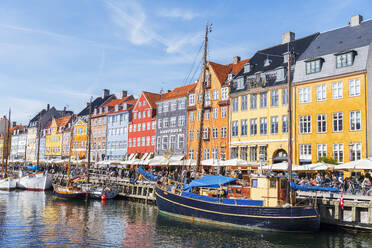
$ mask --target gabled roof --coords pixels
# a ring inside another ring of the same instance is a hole
[[[161,95],[161,97],[160,101],[172,99],[177,98],[184,96],[187,96],[189,92],[190,92],[196,88],[197,83],[187,85],[178,87],[167,93]]]
[[[328,31],[321,33],[317,37],[300,57],[299,60],[304,60],[318,57],[323,55],[336,53],[350,50],[352,49],[369,45],[372,41],[372,20],[367,20],[355,26],[347,26],[340,28]]]
[[[133,97],[132,95],[119,99],[114,99],[105,104],[103,107],[114,107],[114,106],[122,104],[122,103],[127,101],[134,98]]]
[[[112,94],[102,98],[103,97],[98,97],[92,101],[92,110],[99,107],[103,104],[105,104],[108,100],[117,98]],[[77,115],[80,116],[85,116],[89,115],[89,104],[87,104],[87,106]]]
[[[18,125],[14,126],[10,128],[10,132],[12,133],[16,130],[25,130],[26,128],[26,126],[24,125]]]
[[[161,95],[156,93],[154,93],[143,91],[142,93],[146,98],[148,102],[153,109],[156,109],[156,105],[155,103],[160,100]]]
[[[55,119],[56,121],[57,126],[60,127],[65,127],[70,121],[72,117],[72,115],[68,115],[70,116],[66,116],[59,118]]]
[[[243,69],[244,65],[245,64],[250,61],[249,57],[248,59],[242,60],[236,63],[233,63],[225,65],[218,64],[214,62],[209,62],[210,67],[212,68],[215,73],[221,84],[222,85],[226,82],[228,75],[228,74],[233,73],[231,74],[236,75]]]

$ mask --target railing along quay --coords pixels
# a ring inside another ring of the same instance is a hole
[[[154,194],[155,190],[155,186],[154,183],[146,181],[139,181],[133,182],[128,178],[113,177],[106,175],[101,175],[97,176],[91,175],[89,180],[92,185],[99,187],[105,186],[110,187],[117,190],[119,195],[126,198],[138,200],[142,200],[146,202],[152,202],[154,203],[156,199]],[[53,182],[61,182],[67,180],[67,176],[60,174],[53,174]]]
[[[297,191],[297,199],[316,199],[316,203],[318,207],[319,212],[321,221],[322,224],[326,224],[333,225],[344,228],[350,228],[354,230],[372,231],[372,196],[355,195],[347,194],[342,194],[344,202],[343,205],[344,209],[342,210],[340,203],[341,194],[332,193],[326,192],[311,192]]]

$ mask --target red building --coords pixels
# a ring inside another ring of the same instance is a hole
[[[160,100],[160,94],[153,93],[147,92],[142,92],[136,103],[132,112],[132,120],[129,124],[128,133],[128,154],[138,154],[143,160],[145,155],[147,159],[155,152],[156,122],[156,106],[155,102]]]

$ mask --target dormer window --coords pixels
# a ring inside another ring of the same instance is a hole
[[[289,53],[287,52],[283,54],[283,63],[288,63]]]
[[[264,65],[265,67],[270,65],[272,63],[272,59],[271,61],[268,57],[266,60],[265,58]]]
[[[118,111],[119,109],[119,105],[115,105],[115,111]]]
[[[249,73],[251,70],[251,64],[250,63],[246,63],[244,66],[244,73]]]
[[[99,111],[100,114],[102,114],[102,108],[100,108]]]
[[[236,80],[237,84],[237,89],[240,90],[238,89],[243,89],[244,87],[244,79],[245,78],[241,77]]]
[[[232,80],[233,76],[230,72],[228,75],[228,76],[227,80],[230,81]]]
[[[323,60],[321,59],[317,59],[315,60],[307,61],[306,64],[306,74],[310,74],[320,72],[321,70],[321,68]]]
[[[105,112],[108,112],[109,109],[107,105],[105,108]]]
[[[341,54],[336,54],[336,68],[340,68],[349,66],[353,65],[354,58],[355,54],[356,53],[352,51],[350,52],[349,52]]]
[[[97,109],[95,107],[94,112],[94,114],[97,114]]]
[[[127,103],[123,103],[123,109],[126,110],[127,108]]]

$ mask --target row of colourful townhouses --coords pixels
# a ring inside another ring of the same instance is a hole
[[[370,132],[372,128],[371,114],[372,108],[372,79],[367,78],[372,69],[372,20],[363,21],[362,15],[355,15],[346,26],[332,30],[313,34],[296,39],[294,32],[283,33],[281,43],[255,52],[250,58],[245,59],[235,56],[230,64],[224,65],[209,61],[206,67],[206,77],[202,76],[195,83],[181,86],[159,94],[144,91],[138,96],[128,95],[127,91],[122,91],[118,97],[105,89],[100,97],[95,98],[77,114],[65,109],[61,110],[48,106],[33,117],[27,126],[12,124],[10,159],[33,161],[37,159],[66,159],[70,153],[73,159],[83,159],[87,157],[89,119],[91,127],[91,160],[96,162],[101,161],[116,161],[162,157],[171,157],[176,160],[197,159],[201,134],[201,160],[217,159],[224,160],[238,158],[254,163],[264,161],[269,164],[287,161],[289,124],[288,111],[288,73],[292,82],[292,100],[293,161],[297,164],[313,163],[324,157],[333,158],[342,163],[371,156],[372,142]],[[4,134],[0,140],[0,154],[4,151]],[[202,111],[203,87],[205,91],[204,100],[204,111]],[[290,57],[292,66],[288,72],[288,62]]]

